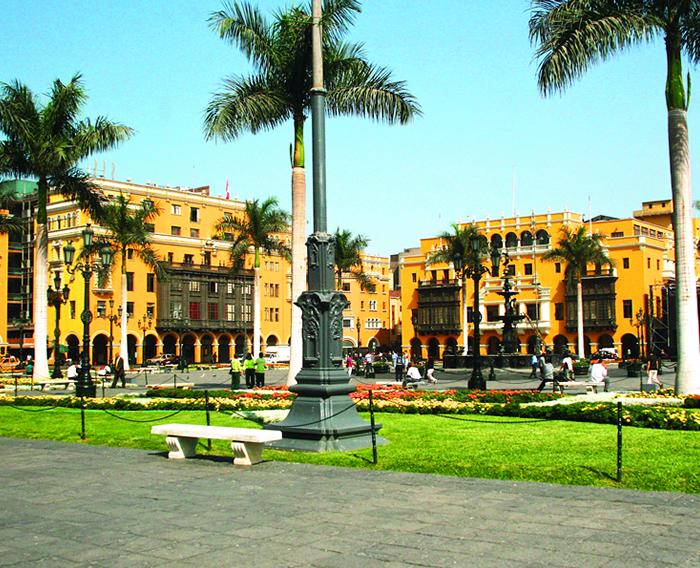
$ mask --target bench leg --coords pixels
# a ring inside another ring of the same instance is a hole
[[[244,442],[232,441],[231,444],[234,456],[234,465],[253,465],[262,461],[262,452],[264,445],[263,443]]]
[[[179,437],[173,436],[166,436],[166,443],[170,451],[169,450],[168,459],[182,459],[195,456],[196,454],[196,447],[198,442],[198,438]]]

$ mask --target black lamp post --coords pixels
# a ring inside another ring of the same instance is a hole
[[[635,326],[637,333],[638,361],[640,385],[640,393],[643,389],[643,377],[642,362],[643,354],[642,331],[645,320],[644,310],[640,307],[634,316],[634,319],[630,319],[631,325]]]
[[[334,260],[335,244],[333,237],[327,230],[326,199],[325,118],[325,90],[323,78],[321,23],[321,0],[313,0],[312,9],[313,23],[312,38],[312,87],[310,91],[312,124],[313,170],[313,232],[307,240],[308,262],[307,290],[295,302],[302,312],[303,354],[302,368],[296,377],[297,384],[290,387],[290,391],[298,394],[285,421],[265,427],[281,431],[284,437],[274,446],[288,449],[314,451],[347,450],[370,447],[380,426],[368,423],[361,419],[349,395],[355,390],[342,366],[342,314],[349,304],[344,294],[335,290]]]
[[[510,258],[506,251],[502,255],[504,259],[503,274],[503,283],[502,290],[497,293],[504,298],[505,310],[503,316],[498,317],[504,323],[503,330],[503,350],[506,355],[513,355],[519,353],[519,341],[515,324],[526,317],[517,313],[517,304],[514,298],[517,294],[513,289],[510,279],[511,273],[509,268],[510,264]],[[499,268],[501,253],[497,248],[491,251],[492,268],[492,275],[497,277],[499,273]]]
[[[67,302],[70,290],[66,284],[61,290],[61,274],[59,270],[55,270],[54,287],[49,286],[47,291],[48,301],[48,305],[54,306],[56,314],[55,317],[54,342],[54,367],[51,376],[54,379],[62,378],[60,359],[60,311],[61,305]]]
[[[184,353],[184,337],[189,329],[189,319],[180,317],[178,320],[180,330],[179,337],[179,343],[180,347],[179,352],[179,366],[182,370],[186,368]]]
[[[151,316],[145,314],[142,318],[138,320],[137,325],[138,329],[142,330],[142,338],[143,336],[142,345],[142,365],[145,365],[146,361],[145,344],[145,334],[147,330],[151,328],[153,324],[153,320]]]
[[[463,255],[457,254],[453,262],[455,268],[455,272],[473,280],[474,284],[474,294],[473,313],[474,327],[473,350],[473,363],[472,374],[467,386],[471,389],[475,389],[486,390],[486,382],[483,376],[481,367],[482,363],[480,349],[480,323],[482,318],[479,308],[479,291],[480,281],[484,273],[492,273],[489,269],[480,262],[480,255],[483,247],[481,238],[474,234],[470,239],[469,245],[471,249],[470,262],[465,266]],[[493,251],[498,249],[492,249],[492,263],[494,260]],[[498,260],[496,260],[496,268],[498,265]]]
[[[109,314],[104,317],[108,320],[110,324],[109,333],[109,363],[110,365],[114,362],[113,353],[113,325],[119,321],[119,315],[113,313],[114,302],[113,298],[108,300],[109,306]]]
[[[94,233],[89,223],[82,232],[84,250],[88,251],[84,261],[72,265],[75,255],[75,248],[70,242],[63,250],[65,263],[69,273],[81,272],[84,280],[84,308],[80,318],[83,323],[83,350],[80,370],[76,384],[76,396],[94,397],[96,393],[96,388],[90,376],[90,361],[89,357],[90,341],[90,324],[93,318],[89,302],[90,288],[90,280],[93,273],[105,266],[111,265],[113,251],[107,246],[100,248],[100,262],[93,262],[90,257]]]

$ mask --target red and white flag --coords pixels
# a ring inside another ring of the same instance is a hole
[[[229,188],[229,182],[227,178],[226,182],[225,195],[226,200],[228,200],[230,199]]]

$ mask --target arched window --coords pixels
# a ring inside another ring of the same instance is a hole
[[[550,243],[550,237],[547,231],[543,229],[536,231],[536,244],[539,245],[546,245]]]
[[[506,248],[516,248],[518,245],[518,239],[516,234],[512,232],[509,232],[506,236],[505,242]]]
[[[503,248],[503,239],[501,235],[499,234],[493,234],[490,241],[492,248],[499,249]]]
[[[533,236],[531,232],[527,230],[522,232],[520,238],[520,242],[521,246],[532,246],[533,244]]]

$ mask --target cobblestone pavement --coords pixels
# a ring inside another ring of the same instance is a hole
[[[180,461],[166,459],[165,453],[41,441],[0,438],[0,566],[207,567],[398,567],[402,566],[513,567],[700,567],[700,509],[697,496],[450,477],[268,462],[249,468],[231,466],[229,460],[205,458]]]

